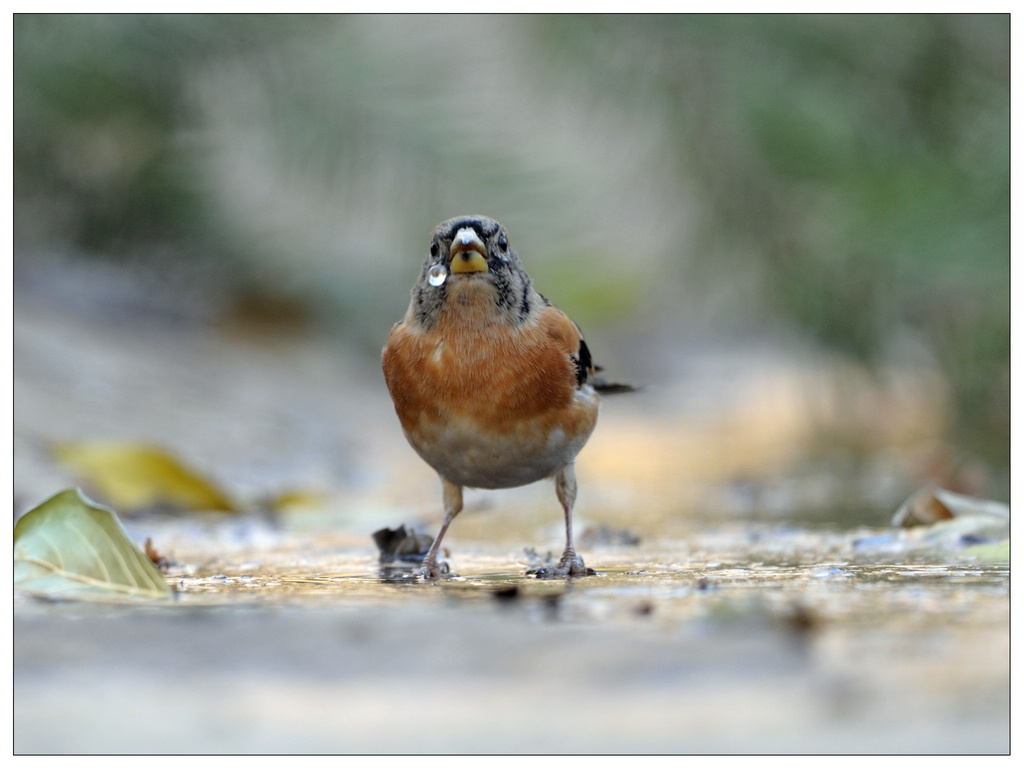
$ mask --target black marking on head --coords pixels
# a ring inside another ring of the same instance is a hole
[[[466,227],[472,227],[485,243],[501,229],[501,225],[495,220],[480,216],[464,216],[448,220],[440,224],[436,230],[437,236],[450,246],[452,239],[457,231]]]
[[[496,291],[495,303],[500,308],[504,310],[511,310],[513,306],[514,300],[513,296],[514,292],[510,274],[508,269],[491,269],[492,281]]]

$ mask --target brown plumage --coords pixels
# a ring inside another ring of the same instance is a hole
[[[442,478],[445,519],[423,562],[423,573],[430,579],[440,575],[436,554],[448,526],[462,508],[462,487],[510,488],[553,476],[566,521],[566,547],[558,566],[543,576],[580,576],[589,572],[573,546],[571,514],[576,492],[573,462],[595,427],[598,411],[591,357],[577,326],[535,290],[499,223],[485,216],[454,217],[437,225],[405,318],[393,327],[381,357],[384,374],[401,426],[411,446]]]

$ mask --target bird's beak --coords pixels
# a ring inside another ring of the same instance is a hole
[[[486,246],[474,229],[470,227],[461,228],[455,235],[450,248],[452,273],[479,272],[488,272]]]

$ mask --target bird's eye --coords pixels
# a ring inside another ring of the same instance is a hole
[[[499,248],[503,252],[507,251],[508,246],[507,237],[503,234],[499,236],[498,243]]]
[[[430,255],[435,258],[439,252],[439,247],[436,241],[431,243],[430,250]]]

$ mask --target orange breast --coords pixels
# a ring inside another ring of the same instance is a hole
[[[428,331],[403,322],[392,329],[382,360],[385,377],[406,437],[423,458],[449,480],[466,486],[497,487],[525,484],[549,476],[574,459],[596,425],[597,399],[590,387],[578,388],[575,365],[566,348],[573,344],[558,311],[550,308],[557,316],[544,313],[538,321],[514,327],[498,326],[464,312],[446,314]]]

